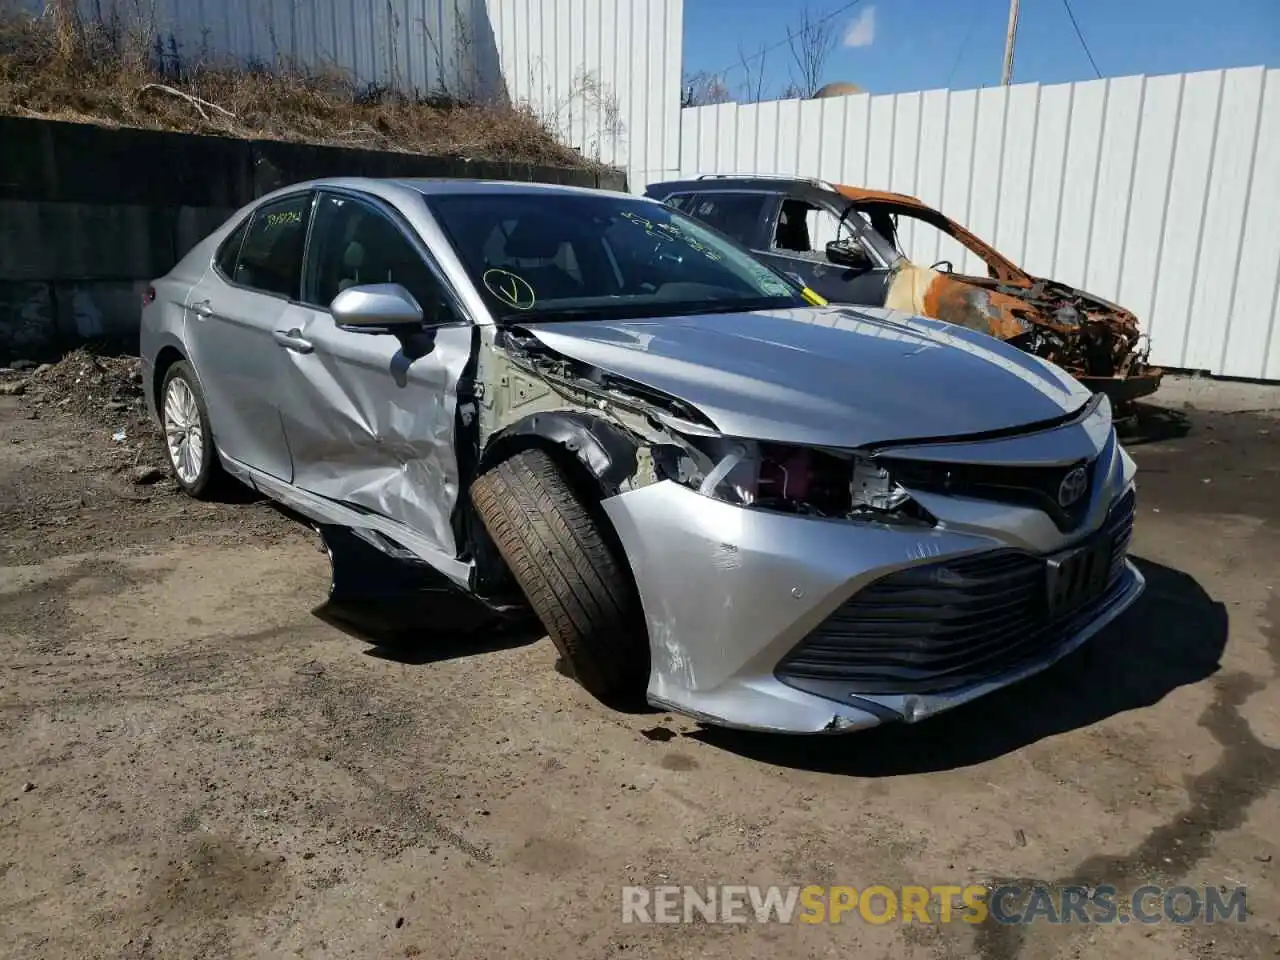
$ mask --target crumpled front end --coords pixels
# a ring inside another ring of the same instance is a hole
[[[1087,640],[1131,604],[1142,591],[1142,576],[1125,557],[1134,514],[1133,463],[1119,446],[1104,410],[1038,434],[974,443],[948,443],[877,452],[876,460],[897,463],[917,487],[907,492],[934,522],[905,524],[780,512],[731,504],[670,480],[619,493],[602,503],[628,555],[644,607],[651,647],[650,702],[718,725],[796,733],[848,731],[893,720],[913,722],[947,710],[1045,669]],[[1031,500],[1032,475],[1066,479],[1079,462],[1061,463],[1062,451],[1087,452],[1088,489],[1070,517],[1053,515]],[[960,494],[935,490],[930,475],[966,475],[979,485],[985,472],[1025,481],[1029,498],[982,499],[977,485]]]
[[[602,506],[635,579],[649,641],[649,702],[718,725],[798,733],[859,729],[889,720],[915,721],[951,708],[1048,667],[1117,616],[1141,592],[1142,578],[1125,556],[1132,519],[1134,466],[1117,442],[1107,400],[1091,396],[1064,373],[1015,349],[929,319],[907,325],[814,310],[809,318],[758,314],[647,321],[529,324],[485,332],[491,345],[480,353],[482,466],[530,443],[555,444],[597,481]],[[925,372],[972,381],[966,420],[935,434],[937,401],[912,389],[891,388]],[[792,352],[815,357],[801,382],[754,350],[759,343],[788,344]],[[878,418],[872,400],[841,386],[859,355],[870,377],[883,377]],[[843,405],[841,417],[816,433],[800,392]],[[955,622],[928,622],[948,610],[961,611]],[[1008,593],[1010,607],[986,609]],[[1027,419],[1009,423],[1009,408]]]
[[[1149,344],[1134,315],[1125,309],[1062,284],[1032,277],[997,280],[958,277],[904,260],[895,265],[889,283],[885,306],[933,317],[1009,341],[1065,369],[1093,391],[1106,394],[1117,407],[1156,391],[1164,372],[1149,365]]]

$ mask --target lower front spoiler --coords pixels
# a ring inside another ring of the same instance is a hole
[[[1153,393],[1158,389],[1165,371],[1158,368],[1148,368],[1141,374],[1111,377],[1081,376],[1075,378],[1092,392],[1105,394],[1110,401],[1114,410],[1120,410],[1137,400]]]
[[[1059,628],[1058,639],[1038,656],[983,680],[950,690],[927,694],[891,695],[862,695],[849,690],[843,700],[819,696],[789,687],[770,675],[735,680],[683,703],[649,693],[649,702],[660,708],[684,713],[702,722],[739,729],[786,733],[831,733],[850,732],[890,722],[914,723],[942,713],[1040,673],[1073,652],[1116,619],[1139,598],[1145,587],[1145,580],[1131,561],[1126,560],[1121,575],[1101,603],[1077,615],[1076,620]],[[738,709],[752,698],[766,698],[769,704],[757,699],[763,715],[769,715],[770,723],[758,723]]]

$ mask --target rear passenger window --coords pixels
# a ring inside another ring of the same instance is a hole
[[[664,203],[668,206],[687,212],[694,199],[694,194],[673,194],[665,199]]]
[[[305,241],[310,199],[310,193],[285,198],[261,207],[256,211],[248,228],[232,278],[237,284],[265,292],[294,298],[298,296],[302,257]]]
[[[687,212],[741,243],[748,245],[757,234],[766,199],[764,194],[745,194],[717,193],[713,194],[700,194]]]

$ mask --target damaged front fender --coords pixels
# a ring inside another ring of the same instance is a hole
[[[1033,324],[1025,317],[1026,307],[1017,297],[964,282],[934,269],[923,267],[904,259],[892,270],[885,302],[886,307],[946,321],[1002,339],[1013,339],[1029,332]]]
[[[509,457],[535,440],[542,440],[558,446],[574,456],[598,482],[606,495],[615,493],[638,472],[637,452],[642,440],[634,434],[602,416],[569,409],[531,413],[491,436],[480,464],[479,473]]]
[[[1093,391],[1107,394],[1117,408],[1157,390],[1163,372],[1148,365],[1149,348],[1134,316],[1122,308],[1065,285],[1031,277],[1006,281],[955,276],[902,259],[892,268],[885,298],[885,306],[948,322],[1012,342],[1031,353],[1062,367]]]

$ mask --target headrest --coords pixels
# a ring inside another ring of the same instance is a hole
[[[359,270],[363,265],[365,255],[364,246],[360,243],[356,241],[352,241],[346,246],[343,257],[343,264],[344,268],[352,270]]]
[[[505,240],[505,252],[507,256],[516,258],[547,259],[555,257],[564,241],[560,232],[548,227],[555,221],[547,220],[538,220],[528,217],[519,220],[511,235]]]

